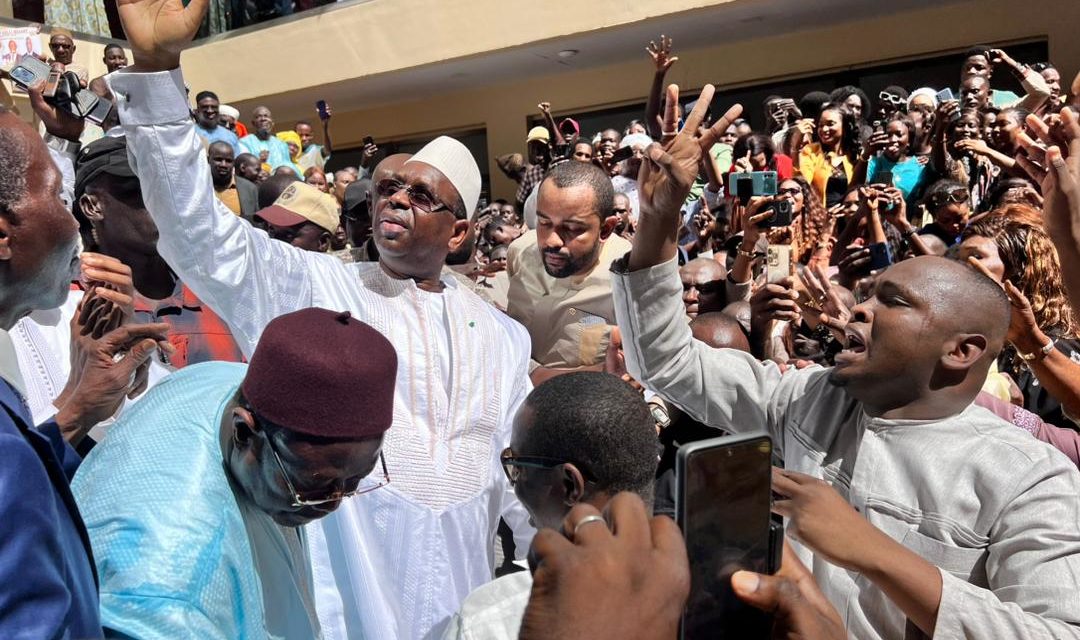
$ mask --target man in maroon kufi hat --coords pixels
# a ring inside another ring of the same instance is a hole
[[[109,633],[138,638],[212,637],[319,638],[304,525],[330,514],[344,498],[375,490],[391,480],[381,452],[384,432],[392,425],[397,356],[392,344],[380,332],[342,312],[310,308],[278,317],[268,324],[248,364],[212,362],[186,367],[149,392],[121,418],[83,464],[72,488],[85,518],[100,578],[102,623]]]

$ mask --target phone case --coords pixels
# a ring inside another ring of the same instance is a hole
[[[767,249],[767,261],[766,265],[767,281],[772,284],[792,275],[791,268],[791,249],[789,245],[769,245]]]

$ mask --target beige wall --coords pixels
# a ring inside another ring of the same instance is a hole
[[[1080,68],[1080,39],[1075,32],[1080,23],[1080,3],[1075,0],[1029,0],[1021,12],[1013,0],[979,0],[935,8],[727,45],[678,52],[680,59],[669,75],[668,81],[696,89],[711,81],[719,86],[756,83],[765,80],[965,48],[973,43],[994,42],[1048,37],[1050,55],[1067,83]],[[421,133],[486,126],[493,197],[513,197],[513,185],[494,167],[494,159],[505,152],[524,151],[524,124],[540,100],[552,101],[556,111],[572,111],[642,100],[652,77],[648,60],[643,51],[641,56],[624,64],[540,77],[473,90],[425,97],[418,101],[334,115],[334,143],[341,148],[357,146],[365,134],[380,140],[413,137]],[[738,64],[723,63],[738,59]]]

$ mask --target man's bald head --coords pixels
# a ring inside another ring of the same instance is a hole
[[[930,321],[939,332],[981,334],[987,338],[987,349],[995,358],[1003,346],[1011,318],[1010,303],[1002,288],[995,282],[966,263],[935,256],[921,256],[895,264],[885,272],[890,279],[905,282],[923,297],[931,311]]]
[[[734,349],[748,353],[751,352],[748,340],[739,321],[733,317],[721,312],[712,312],[699,315],[690,322],[690,327],[694,338],[714,348],[721,349]]]
[[[727,275],[727,269],[711,258],[698,258],[688,262],[680,268],[679,272],[683,287],[683,301],[688,317],[693,318],[700,313],[708,313],[722,310],[726,300],[726,294],[724,281]]]

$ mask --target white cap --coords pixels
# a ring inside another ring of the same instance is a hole
[[[937,93],[934,89],[927,87],[922,87],[912,91],[907,100],[907,106],[909,110],[917,96],[925,96],[929,98],[936,109],[938,105]]]
[[[633,146],[639,146],[643,148],[648,147],[653,141],[648,135],[640,133],[632,134],[623,137],[620,143],[620,148],[623,148]]]
[[[239,119],[240,115],[239,110],[229,105],[225,104],[219,104],[219,114],[230,117],[234,119]]]
[[[481,175],[476,162],[469,150],[459,141],[447,136],[440,136],[426,145],[405,163],[422,162],[433,167],[441,172],[457,190],[467,216],[475,210],[481,190]]]

